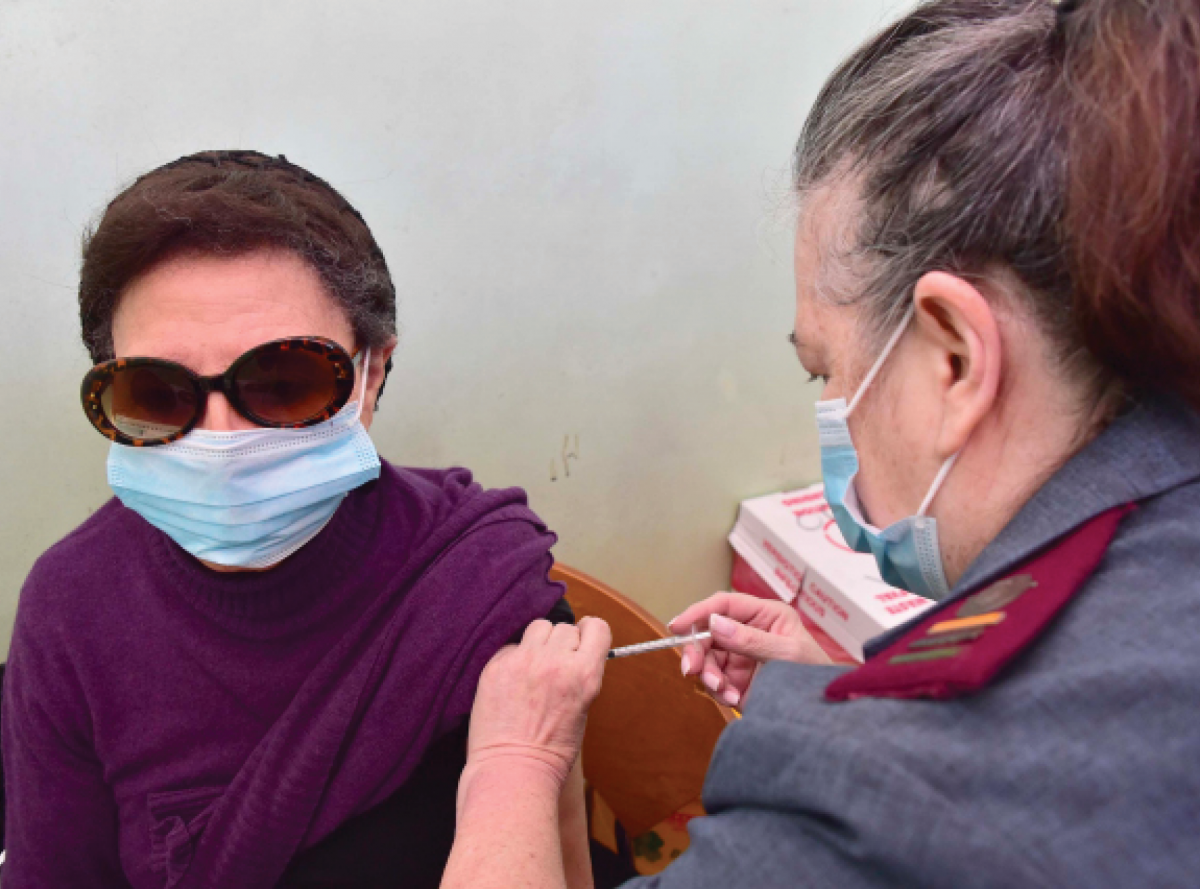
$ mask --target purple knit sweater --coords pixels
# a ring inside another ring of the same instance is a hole
[[[384,464],[382,478],[350,494],[323,532],[289,560],[264,573],[220,574],[207,570],[138,516],[113,500],[38,560],[21,593],[3,700],[3,751],[8,813],[4,887],[270,887],[295,853],[391,795],[406,779],[430,743],[469,712],[479,674],[493,653],[530,621],[546,614],[563,592],[547,578],[554,538],[527,507],[520,489],[483,491],[465,470],[407,470]]]

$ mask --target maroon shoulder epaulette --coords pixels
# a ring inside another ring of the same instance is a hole
[[[1133,507],[1127,504],[1096,516],[1041,554],[1006,576],[925,620],[859,668],[841,676],[827,687],[825,697],[834,702],[866,697],[948,699],[973,693],[985,687],[1016,655],[1035,642],[1096,569],[1117,530],[1119,522]]]

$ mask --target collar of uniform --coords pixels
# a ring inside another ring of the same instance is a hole
[[[950,593],[937,607],[866,643],[866,656],[871,657],[919,622],[1000,577],[1051,543],[1110,508],[1144,500],[1200,478],[1200,417],[1179,400],[1159,397],[1144,398],[1074,456],[1040,488],[968,568]]]

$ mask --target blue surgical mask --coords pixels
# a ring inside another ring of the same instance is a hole
[[[324,528],[348,492],[380,476],[381,465],[374,445],[360,421],[370,350],[362,361],[362,387],[357,398],[329,420],[303,429],[260,429],[226,432],[194,430],[176,442],[148,449],[112,444],[107,462],[109,484],[124,505],[170,536],[178,545],[198,559],[225,566],[264,568],[278,563],[304,545]]]
[[[847,420],[895,347],[911,320],[914,310],[910,307],[849,404],[842,398],[817,402],[816,406],[825,496],[843,536],[850,547],[859,552],[873,554],[885,582],[927,598],[941,599],[949,594],[938,538],[936,518],[926,515],[929,507],[957,458],[957,453],[945,461],[915,515],[902,519],[881,530],[871,525],[864,519],[854,483],[859,467],[858,455],[851,439]]]

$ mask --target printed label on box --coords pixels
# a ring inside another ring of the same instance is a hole
[[[847,546],[823,496],[823,487],[819,484],[805,489],[746,500],[741,505],[737,522],[728,540],[736,551],[784,601],[792,602],[852,655],[862,660],[864,642],[913,618],[931,605],[932,601],[889,586],[881,579],[872,555],[856,553]]]

